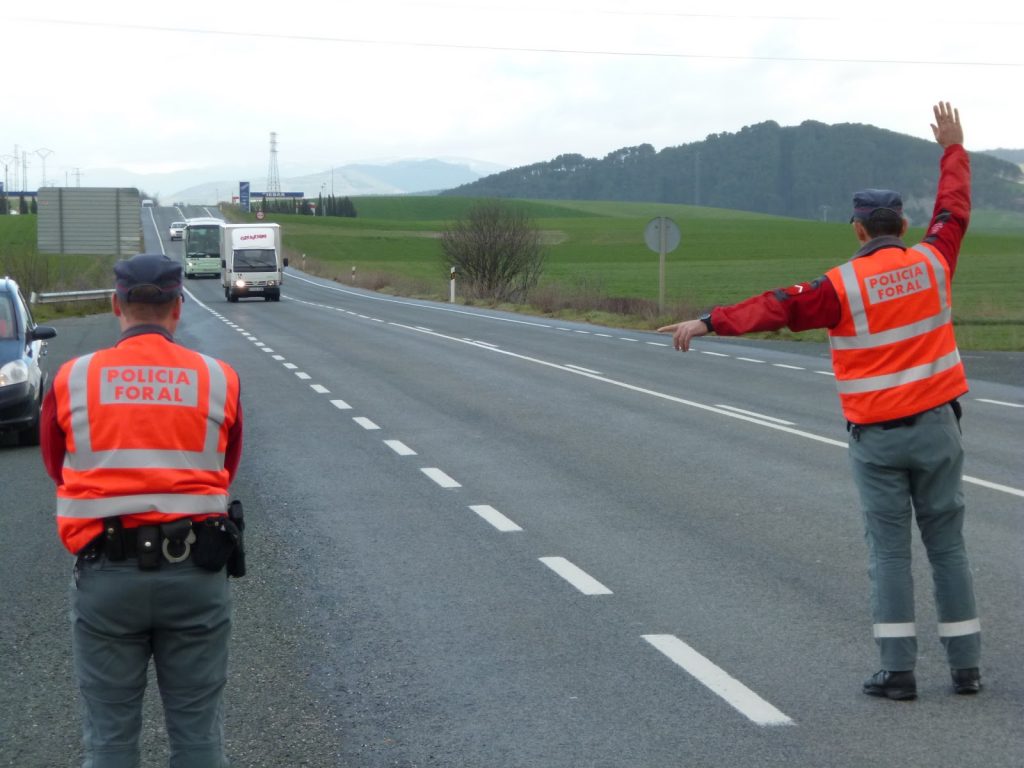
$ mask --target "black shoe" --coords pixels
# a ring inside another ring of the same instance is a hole
[[[951,669],[951,674],[954,690],[956,694],[968,695],[978,693],[982,687],[980,679],[980,673],[978,668],[965,668],[963,669]]]
[[[873,696],[884,697],[895,700],[911,700],[917,697],[916,679],[913,671],[891,671],[881,670],[863,683],[863,693]]]

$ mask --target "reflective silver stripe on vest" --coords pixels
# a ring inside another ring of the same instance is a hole
[[[228,495],[151,494],[117,496],[99,499],[74,499],[57,497],[57,515],[62,517],[91,519],[150,512],[193,515],[206,514],[222,514],[226,512],[228,504]]]
[[[952,311],[947,308],[937,314],[923,320],[896,328],[872,334],[853,336],[830,336],[832,348],[838,350],[866,349],[907,340],[941,328],[952,321]]]
[[[204,354],[199,353],[208,369],[210,385],[208,407],[207,433],[204,446],[204,454],[217,452],[220,434],[220,427],[224,423],[227,397],[227,384],[224,372],[217,360]]]
[[[924,380],[957,366],[960,362],[959,351],[955,349],[951,352],[930,363],[910,368],[890,374],[846,380],[837,380],[836,384],[839,394],[857,394],[893,388],[910,383]]]
[[[952,315],[947,288],[946,269],[942,262],[926,246],[918,245],[911,249],[924,255],[933,268],[940,300],[940,311],[936,315],[902,326],[877,333],[870,333],[861,288],[851,260],[840,266],[839,270],[846,294],[855,330],[856,336],[829,335],[832,350],[868,349],[907,340],[941,328],[952,321]]]
[[[951,309],[951,305],[947,291],[947,266],[943,260],[938,259],[934,253],[928,248],[922,244],[918,244],[911,249],[924,255],[930,263],[937,278],[942,277],[936,280],[940,298],[940,306],[946,309]]]
[[[852,260],[841,265],[839,269],[855,329],[856,337],[869,336],[869,329],[860,286],[853,264]]]
[[[202,451],[159,450],[155,449],[120,449],[101,451],[92,451],[88,403],[88,371],[91,354],[78,359],[73,365],[69,379],[71,407],[71,422],[75,451],[65,454],[64,466],[76,471],[85,471],[99,469],[154,469],[221,471],[224,465],[224,456],[218,449],[221,426],[225,419],[227,396],[227,382],[223,369],[214,358],[199,354],[209,373],[210,386],[206,436]]]
[[[75,446],[75,453],[91,454],[91,441],[88,418],[88,392],[87,385],[89,365],[94,353],[90,353],[74,360],[68,378],[69,399],[71,428]],[[65,467],[69,463],[65,459]]]

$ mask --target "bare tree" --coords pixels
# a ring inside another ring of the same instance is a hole
[[[448,267],[454,266],[464,285],[466,292],[473,296],[504,301],[522,301],[526,295],[537,283],[543,268],[545,256],[540,234],[533,221],[524,210],[497,200],[488,200],[473,204],[464,218],[451,223],[441,234],[442,255]]]

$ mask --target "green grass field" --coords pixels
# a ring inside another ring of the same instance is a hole
[[[854,253],[857,245],[847,223],[826,223],[691,206],[630,203],[517,201],[533,216],[550,250],[534,306],[520,310],[647,328],[761,292],[816,277]],[[350,283],[354,266],[357,284],[388,292],[447,299],[449,286],[449,269],[442,261],[438,237],[445,224],[462,216],[474,200],[465,198],[408,196],[353,199],[360,217],[349,219],[270,215],[283,226],[285,246],[297,267],[305,253],[307,269]],[[955,314],[961,346],[966,349],[1024,350],[1024,235],[1007,225],[968,233],[955,280]],[[670,216],[682,230],[682,245],[666,258],[665,313],[658,314],[658,256],[644,245],[643,230],[651,217]],[[924,230],[912,228],[907,241],[919,240]],[[814,332],[797,337],[821,341],[825,334]],[[607,307],[627,307],[627,315],[610,312]],[[1000,217],[980,213],[977,218],[991,222]]]
[[[597,202],[512,201],[532,215],[548,246],[547,267],[529,307],[504,308],[637,328],[653,328],[718,304],[727,304],[767,290],[818,277],[857,250],[848,224],[815,222],[733,211],[677,205]],[[464,215],[475,199],[452,197],[404,196],[354,198],[359,217],[352,219],[269,214],[268,219],[282,224],[285,247],[294,266],[349,283],[355,267],[355,284],[384,292],[447,300],[450,268],[442,262],[439,235],[446,225]],[[979,211],[963,248],[955,281],[954,308],[960,344],[964,349],[1024,350],[1024,239],[1018,217]],[[4,216],[0,218],[0,252],[5,270],[33,290],[76,290],[109,285],[110,258],[36,255],[34,216]],[[665,312],[658,313],[658,256],[644,245],[643,229],[654,216],[669,216],[681,227],[682,244],[666,258]],[[825,334],[814,331],[795,337],[821,341]],[[919,240],[923,231],[912,229],[907,241]],[[255,220],[253,216],[230,216],[239,220]]]

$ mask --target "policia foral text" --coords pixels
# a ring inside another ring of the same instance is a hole
[[[863,511],[869,559],[873,629],[883,668],[864,682],[863,693],[898,700],[917,698],[915,669],[917,647],[911,562],[912,521],[915,515],[932,570],[940,636],[949,664],[955,693],[972,694],[980,691],[980,626],[962,530],[964,515],[959,397],[969,390],[952,328],[951,284],[970,214],[970,168],[958,111],[947,102],[934,106],[933,135],[943,149],[938,193],[924,242],[909,248],[901,240],[907,229],[899,193],[870,188],[854,194],[851,223],[861,248],[846,262],[813,281],[765,293],[731,306],[717,307],[705,315],[658,329],[674,335],[674,348],[688,352],[691,339],[710,333],[731,336],[786,327],[795,331],[827,327],[836,382],[849,433],[849,456]]]
[[[57,529],[62,542],[76,558],[70,596],[74,671],[80,692],[85,768],[135,768],[138,764],[142,709],[149,659],[153,658],[165,714],[172,768],[223,768],[228,765],[224,749],[222,694],[226,682],[231,605],[227,575],[244,575],[241,505],[229,501],[228,490],[242,454],[242,413],[238,375],[226,363],[177,345],[173,338],[183,305],[181,265],[160,254],[139,254],[115,264],[116,289],[111,306],[123,332],[116,345],[69,361],[60,368],[42,406],[41,448],[45,467],[57,486]]]

